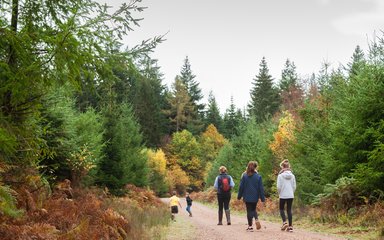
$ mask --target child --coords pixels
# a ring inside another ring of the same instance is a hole
[[[190,197],[188,191],[186,194],[186,198],[187,206],[186,210],[189,214],[190,217],[192,217],[191,207],[192,205],[192,201],[193,201]]]
[[[180,201],[180,200],[176,195],[176,191],[173,191],[173,195],[169,200],[169,205],[171,209],[171,218],[174,222],[175,220],[175,214],[179,213],[178,212],[178,207],[179,205],[181,209],[182,207]]]

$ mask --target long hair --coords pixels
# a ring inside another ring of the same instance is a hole
[[[258,165],[256,161],[250,161],[247,166],[247,168],[246,172],[248,176],[252,176],[256,171]]]

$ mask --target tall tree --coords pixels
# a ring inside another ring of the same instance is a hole
[[[365,63],[365,56],[363,50],[359,47],[361,46],[357,45],[351,58],[351,62],[349,64],[348,62],[348,67],[347,69],[349,73],[350,77],[352,77],[356,76],[360,72],[363,67]]]
[[[253,87],[250,93],[251,97],[251,101],[248,105],[248,112],[250,116],[254,116],[259,123],[270,117],[278,110],[280,101],[279,98],[278,91],[274,85],[272,76],[269,74],[269,70],[264,56],[260,63],[260,67],[258,75],[254,78],[252,83]]]
[[[108,141],[105,152],[106,156],[99,165],[97,184],[108,187],[113,193],[119,195],[123,193],[123,187],[129,183],[138,186],[145,186],[147,183],[147,170],[148,172],[145,153],[143,152],[142,137],[139,126],[135,118],[131,105],[127,103],[114,107],[105,109],[105,134],[104,138]]]
[[[168,101],[171,109],[166,110],[166,114],[168,115],[170,120],[172,124],[171,129],[172,132],[177,132],[187,128],[187,125],[190,119],[190,115],[188,113],[192,112],[194,108],[190,101],[190,97],[185,86],[179,78],[180,77],[176,77],[174,82],[172,85],[172,89],[170,94],[168,97]]]
[[[157,60],[146,57],[139,59],[139,69],[140,75],[132,79],[133,82],[129,91],[129,99],[133,106],[135,114],[137,117],[142,129],[144,139],[148,147],[158,147],[160,144],[160,140],[163,135],[168,133],[168,121],[162,109],[166,108],[167,101],[166,96],[165,87],[162,83],[162,74],[157,64]]]
[[[298,107],[303,105],[303,91],[298,81],[299,79],[296,71],[296,67],[294,63],[287,59],[283,70],[282,71],[280,83],[279,85],[280,89],[280,96],[282,104],[283,109],[292,112],[295,116],[298,109]]]
[[[229,107],[225,112],[223,121],[224,123],[224,129],[223,133],[226,138],[230,139],[239,134],[239,129],[240,125],[246,120],[244,120],[240,109],[236,109],[234,102],[233,96],[231,96],[231,102]]]
[[[210,126],[208,125],[212,124],[216,127],[219,132],[222,132],[223,130],[223,119],[220,113],[220,111],[215,98],[212,91],[209,93],[208,102],[208,108],[206,112],[205,118],[205,122],[206,126]]]
[[[199,84],[195,79],[196,76],[192,73],[191,66],[187,55],[184,61],[180,74],[180,79],[185,86],[187,90],[193,108],[191,112],[187,112],[188,115],[190,115],[190,120],[188,124],[188,130],[194,134],[198,134],[202,131],[204,126],[202,122],[204,111],[205,105],[201,103],[203,96],[200,89]]]

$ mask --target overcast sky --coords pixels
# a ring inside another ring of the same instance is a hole
[[[125,42],[129,47],[135,45],[143,40],[167,33],[165,41],[157,47],[152,55],[158,62],[164,77],[164,84],[170,87],[176,76],[180,71],[186,56],[190,59],[192,73],[196,75],[196,79],[205,97],[206,103],[209,92],[213,92],[222,113],[229,107],[231,95],[237,108],[244,108],[250,99],[251,83],[258,72],[261,59],[265,56],[271,75],[276,81],[280,78],[282,69],[287,58],[294,61],[300,76],[305,77],[318,72],[323,62],[330,62],[335,69],[341,64],[345,66],[350,59],[356,46],[360,45],[366,52],[368,48],[368,42],[372,40],[375,32],[377,36],[382,36],[381,30],[384,30],[384,0],[241,0],[237,1],[221,0],[144,0],[138,5],[148,7],[145,11],[135,16],[145,18],[140,22],[141,26],[130,33]],[[124,0],[109,0],[107,4],[117,6]]]

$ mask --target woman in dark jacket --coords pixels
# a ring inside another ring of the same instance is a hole
[[[264,191],[261,177],[256,171],[258,164],[254,161],[250,161],[247,166],[246,174],[243,174],[241,180],[237,199],[239,200],[242,198],[245,203],[247,211],[247,215],[248,225],[247,231],[253,231],[252,222],[255,217],[255,221],[256,229],[260,229],[261,227],[256,209],[259,198],[264,204],[265,200]]]

